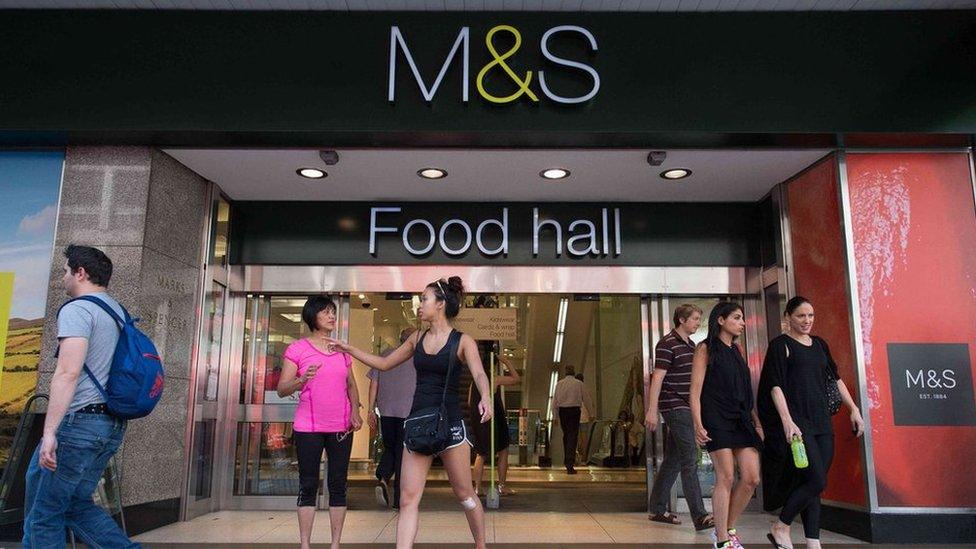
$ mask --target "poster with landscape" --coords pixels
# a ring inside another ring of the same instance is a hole
[[[0,212],[0,467],[5,467],[11,443],[26,402],[34,393],[41,356],[40,351],[52,257],[64,151],[0,151],[0,197],[4,198]]]

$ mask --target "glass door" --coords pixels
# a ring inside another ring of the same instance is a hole
[[[299,484],[296,452],[292,438],[293,419],[297,403],[297,394],[286,397],[279,397],[276,390],[283,363],[283,354],[289,344],[308,335],[308,329],[301,320],[301,311],[308,296],[288,295],[278,296],[249,294],[239,296],[238,300],[243,311],[238,329],[241,335],[239,359],[229,373],[230,405],[225,432],[227,439],[225,453],[232,457],[225,466],[227,509],[292,509],[298,493]],[[337,304],[339,308],[339,337],[346,337],[348,320],[348,299],[342,297]]]
[[[227,343],[224,336],[229,333],[226,322],[229,301],[228,295],[227,239],[229,230],[230,204],[221,197],[217,188],[213,187],[214,195],[210,217],[210,228],[207,249],[207,262],[202,274],[204,289],[198,336],[199,345],[196,355],[190,394],[193,403],[189,445],[185,516],[190,518],[216,510],[215,485],[215,463],[218,438],[218,421],[223,405],[220,398],[223,392],[221,384],[226,384],[222,371],[226,370],[225,364]]]

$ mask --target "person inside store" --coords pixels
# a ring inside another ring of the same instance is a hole
[[[754,404],[749,368],[737,343],[745,328],[744,312],[740,304],[732,302],[720,302],[714,306],[709,316],[707,339],[696,346],[693,358],[690,394],[690,406],[697,442],[708,451],[715,468],[715,483],[712,499],[715,528],[712,536],[715,549],[733,548],[738,549],[742,547],[735,525],[755,491],[760,479],[760,452],[762,448],[763,431]],[[739,471],[739,481],[735,482],[736,465]]]
[[[460,277],[452,276],[447,280],[439,279],[427,285],[421,296],[417,317],[429,327],[412,336],[392,353],[384,357],[371,354],[337,339],[329,340],[340,350],[348,353],[371,368],[382,370],[392,369],[412,356],[416,373],[416,388],[410,414],[405,423],[405,446],[401,468],[401,496],[397,527],[397,548],[413,547],[419,525],[419,507],[429,470],[436,455],[442,460],[455,496],[465,513],[476,547],[484,549],[486,541],[484,509],[474,491],[471,475],[471,444],[460,408],[459,378],[460,366],[465,365],[469,370],[481,396],[478,406],[481,424],[490,421],[493,411],[489,382],[475,340],[455,329],[452,324],[463,303],[464,288]],[[412,423],[417,426],[438,425],[427,434],[424,429],[414,430]]]
[[[383,444],[383,450],[375,472],[378,483],[375,490],[377,501],[385,507],[399,508],[400,488],[400,467],[402,459],[404,436],[404,423],[409,414],[416,386],[416,372],[411,357],[397,367],[387,371],[370,369],[367,376],[370,380],[368,396],[367,415],[367,423],[372,431],[380,431]],[[412,326],[401,331],[399,342],[401,346],[416,330]],[[392,349],[386,354],[392,353]]]
[[[302,319],[310,331],[309,335],[290,344],[284,352],[282,372],[277,390],[279,396],[285,397],[299,391],[299,399],[294,418],[293,435],[297,454],[299,473],[298,518],[301,549],[310,549],[323,450],[327,456],[327,481],[331,530],[331,547],[339,548],[346,513],[347,477],[353,439],[352,432],[360,430],[362,423],[358,391],[352,368],[352,357],[334,346],[330,339],[336,327],[336,303],[325,295],[313,295],[308,298],[302,310]]]
[[[593,417],[593,405],[584,383],[575,377],[575,368],[568,364],[565,368],[565,376],[556,384],[551,405],[556,426],[561,427],[563,433],[564,463],[568,474],[578,474],[575,468],[579,433],[583,410],[587,411],[588,416]]]
[[[841,403],[847,407],[852,434],[860,438],[864,431],[864,423],[860,412],[838,372],[826,341],[812,334],[815,316],[813,305],[805,297],[797,296],[789,300],[785,309],[787,331],[769,343],[760,380],[757,400],[758,412],[767,436],[762,454],[764,508],[771,512],[780,509],[778,520],[773,523],[767,537],[773,546],[779,549],[792,548],[790,526],[797,516],[801,516],[807,548],[820,548],[820,498],[825,486],[834,451],[834,433],[831,416],[839,410]],[[796,463],[791,446],[799,445],[806,459]]]
[[[487,362],[488,354],[495,352],[498,363],[503,370],[503,374],[494,376],[494,403],[493,420],[489,423],[481,423],[475,415],[477,408],[473,401],[476,396],[476,388],[473,383],[469,387],[468,398],[471,415],[470,422],[473,427],[474,449],[476,454],[473,474],[476,495],[482,494],[481,487],[484,475],[485,462],[491,458],[491,434],[494,429],[494,445],[499,482],[497,488],[500,496],[515,495],[514,491],[506,487],[510,439],[505,406],[500,387],[512,387],[522,382],[520,375],[507,358],[497,353],[497,342],[478,342],[483,364]]]

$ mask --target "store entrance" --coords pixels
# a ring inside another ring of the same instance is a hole
[[[517,374],[518,381],[498,389],[506,414],[496,417],[496,459],[505,459],[505,491],[514,493],[501,496],[501,511],[590,512],[644,512],[653,475],[663,456],[662,431],[651,433],[644,428],[645,393],[654,344],[668,331],[674,307],[691,301],[707,312],[721,299],[736,299],[746,304],[747,314],[757,319],[758,297],[745,292],[743,270],[720,269],[721,285],[701,278],[697,282],[704,289],[717,287],[727,291],[673,296],[661,293],[481,291],[486,284],[471,280],[472,290],[455,325],[478,340],[486,370],[494,363],[496,376]],[[301,279],[297,269],[253,269],[253,276],[233,277],[227,303],[221,380],[223,411],[216,424],[217,441],[211,449],[202,444],[194,453],[217,450],[214,456],[198,455],[193,462],[214,462],[218,509],[292,509],[298,489],[297,460],[291,434],[296,400],[278,397],[276,387],[285,347],[308,333],[300,314],[306,298],[316,290],[296,291]],[[348,269],[364,290],[349,289],[330,293],[339,300],[339,336],[380,355],[396,347],[403,331],[418,328],[416,310],[424,283],[411,284],[403,279],[382,292],[382,282],[366,278],[369,268]],[[354,435],[349,481],[349,505],[361,509],[383,509],[374,501],[375,469],[384,449],[381,433],[365,427]],[[553,401],[557,385],[569,369],[584,385],[585,400],[575,445],[564,443],[565,426]],[[421,507],[427,509],[455,510],[456,504],[443,469],[435,461]],[[468,413],[473,402],[470,373],[464,369],[459,398],[475,446],[489,448],[491,443],[476,439],[491,432],[489,428],[479,430]],[[354,363],[362,403],[368,400],[367,366]],[[706,453],[702,457],[701,478],[706,496],[711,493],[712,475]],[[437,279],[443,269],[420,267],[410,269],[418,280]],[[742,344],[753,354],[759,334],[752,328]],[[480,490],[483,497],[490,488],[491,467],[485,466]],[[573,452],[576,475],[567,474],[567,452]],[[674,508],[683,509],[679,485],[674,492]],[[267,288],[262,293],[246,286],[261,283]],[[328,506],[327,496],[320,496],[320,507]],[[688,277],[703,275],[691,268]],[[525,283],[510,285],[523,290]]]

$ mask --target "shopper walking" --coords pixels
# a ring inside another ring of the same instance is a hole
[[[337,350],[329,340],[336,326],[336,305],[328,296],[316,295],[308,298],[302,310],[302,319],[310,331],[308,336],[292,343],[285,350],[281,376],[277,389],[278,395],[284,397],[300,391],[298,406],[295,412],[293,434],[298,458],[299,478],[298,512],[301,549],[310,549],[320,475],[321,458],[324,449],[327,455],[327,479],[331,533],[331,547],[339,548],[346,514],[347,476],[352,447],[353,433],[362,427],[358,391],[353,372],[351,355]]]
[[[593,417],[593,408],[584,383],[575,377],[575,370],[573,366],[565,366],[565,376],[556,384],[552,402],[552,408],[557,425],[561,427],[563,433],[564,463],[568,474],[577,474],[575,468],[577,444],[578,440],[582,411],[584,407],[591,418]]]
[[[459,404],[459,367],[455,367],[455,362],[466,364],[472,375],[481,397],[478,407],[482,424],[492,418],[491,392],[475,340],[453,328],[451,321],[459,312],[463,298],[463,280],[455,276],[445,281],[441,279],[428,284],[422,295],[418,315],[421,321],[428,323],[429,328],[410,338],[390,355],[383,357],[368,353],[344,342],[330,340],[339,348],[374,369],[389,370],[412,356],[417,373],[417,384],[410,416],[406,422],[416,421],[422,424],[431,416],[435,419],[443,419],[449,428],[449,438],[444,449],[436,454],[441,458],[455,495],[464,511],[477,549],[485,547],[485,523],[483,507],[474,493],[471,477],[471,446]],[[400,509],[397,527],[397,548],[413,547],[419,524],[419,505],[434,456],[410,450],[410,426],[407,426],[407,451],[403,453]],[[417,414],[427,410],[443,410],[439,412]],[[438,441],[441,430],[437,428]]]
[[[787,331],[770,342],[761,374],[757,401],[759,414],[767,436],[762,454],[764,507],[767,511],[781,510],[767,537],[777,549],[792,548],[790,526],[797,516],[802,518],[807,548],[820,548],[820,495],[825,488],[834,450],[834,434],[831,417],[842,403],[848,408],[853,435],[860,437],[864,429],[863,419],[846,386],[840,378],[826,341],[811,334],[814,323],[814,308],[807,299],[798,296],[789,300],[784,311],[788,326]],[[796,468],[789,445],[794,441],[803,444],[808,464],[805,468]]]
[[[57,362],[49,390],[49,401],[40,442],[31,458],[26,475],[23,546],[29,549],[65,548],[65,530],[68,526],[88,547],[137,548],[139,544],[131,542],[115,522],[92,498],[109,460],[114,456],[122,442],[128,422],[110,414],[101,388],[106,387],[120,333],[120,325],[100,304],[77,298],[96,299],[122,318],[126,318],[123,308],[106,292],[114,269],[112,262],[100,249],[70,244],[65,252],[63,286],[71,301],[64,305],[57,316],[58,342]]]
[[[714,306],[709,316],[707,339],[697,346],[693,357],[690,405],[697,441],[707,449],[714,465],[716,478],[712,500],[715,526],[714,545],[716,549],[741,546],[735,527],[735,523],[750,500],[760,479],[759,452],[762,446],[762,430],[754,405],[749,369],[736,342],[743,332],[745,325],[742,306],[732,302],[720,302]],[[739,470],[739,481],[735,482],[736,465]]]
[[[499,480],[497,488],[499,495],[514,495],[514,491],[506,488],[510,439],[505,406],[501,392],[501,386],[511,387],[521,382],[520,375],[506,357],[498,356],[498,363],[504,370],[503,374],[494,376],[493,419],[490,423],[480,423],[476,406],[473,400],[477,397],[474,383],[469,388],[468,400],[470,404],[471,414],[470,421],[473,427],[475,458],[473,472],[475,491],[477,495],[482,494],[481,485],[483,480],[485,463],[491,456],[491,435],[493,429],[495,434],[494,445]],[[482,360],[484,364],[489,353],[493,352],[493,342],[489,345],[478,344],[483,349]]]
[[[676,308],[673,317],[673,329],[655,346],[655,368],[651,378],[649,404],[645,420],[647,428],[655,432],[659,424],[659,411],[668,428],[664,459],[654,480],[650,498],[651,512],[650,521],[679,525],[678,517],[668,511],[671,490],[680,472],[683,491],[696,531],[700,531],[714,528],[714,518],[705,510],[698,474],[698,450],[690,406],[690,394],[693,358],[695,345],[690,337],[698,331],[702,321],[702,310],[694,304],[683,304]]]

